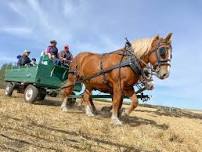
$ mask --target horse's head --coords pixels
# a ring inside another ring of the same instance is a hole
[[[165,37],[167,38],[162,38],[158,36],[155,37],[152,43],[151,49],[148,53],[149,61],[153,66],[155,71],[157,75],[160,79],[164,79],[168,77],[170,72],[170,68],[171,64],[170,64],[172,56],[172,50],[171,41],[172,33],[170,33]]]

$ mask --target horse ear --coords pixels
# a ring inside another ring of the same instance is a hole
[[[159,34],[158,36],[157,34],[154,38],[154,40],[159,40],[160,38]]]
[[[166,36],[165,40],[167,43],[171,43],[172,39],[171,40],[172,36],[172,33],[170,33]]]

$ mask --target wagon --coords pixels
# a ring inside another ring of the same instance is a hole
[[[15,66],[9,69],[6,69],[5,78],[6,86],[5,91],[5,95],[10,97],[15,89],[19,93],[24,93],[24,100],[29,103],[33,103],[38,100],[42,100],[48,95],[55,97],[57,96],[59,92],[59,88],[63,85],[67,79],[67,75],[70,68],[62,66],[54,65],[52,61],[53,60],[49,60],[48,56],[42,56],[38,65],[34,66],[26,66],[20,67]],[[82,88],[82,87],[81,83],[79,83],[75,85],[74,89],[74,93],[76,92],[80,92]]]
[[[6,69],[5,78],[6,85],[5,90],[5,95],[8,96],[12,96],[13,91],[15,90],[19,93],[23,93],[25,102],[32,103],[36,102],[34,101],[39,101],[44,100],[47,95],[51,96],[52,97],[56,97],[59,93],[61,87],[65,84],[69,70],[69,67],[56,65],[53,64],[52,60],[49,59],[48,56],[45,55],[40,58],[40,61],[38,65],[34,66],[25,66],[21,67],[17,66],[14,66],[8,69]],[[72,94],[68,99],[70,104],[71,102],[72,104],[76,102],[76,98],[81,98],[82,96],[82,90],[84,90],[82,83],[76,83],[74,90]],[[149,98],[149,96],[143,94],[144,88],[139,87],[139,89],[136,93],[138,98],[146,102]],[[97,95],[92,95],[92,98],[111,98],[111,95],[105,94],[95,94]]]

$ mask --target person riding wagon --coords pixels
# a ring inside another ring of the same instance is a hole
[[[55,46],[57,45],[57,41],[53,40],[52,41],[51,39],[50,44],[46,50],[45,54],[47,54],[49,58],[49,59],[53,60],[53,63],[57,65],[60,65],[60,62],[58,52],[58,48]]]
[[[73,56],[69,50],[69,46],[66,44],[64,46],[64,50],[63,50],[59,53],[59,57],[62,64],[65,65],[69,65],[71,62],[73,58]]]
[[[29,57],[29,56],[31,52],[25,49],[22,55],[19,55],[17,56],[18,60],[17,64],[18,66],[22,66],[29,65],[31,62],[30,58]]]

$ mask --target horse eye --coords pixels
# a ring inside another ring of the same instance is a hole
[[[159,51],[160,55],[164,54],[165,52],[165,48],[160,48]]]
[[[162,57],[160,58],[165,58],[166,56],[166,49],[162,47],[162,48],[159,49],[159,55]]]

